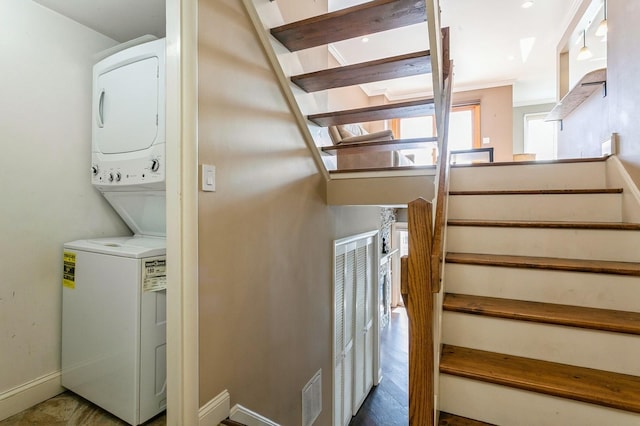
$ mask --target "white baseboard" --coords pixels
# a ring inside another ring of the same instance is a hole
[[[248,426],[280,426],[279,424],[272,421],[238,404],[236,404],[231,410],[229,417],[232,420],[237,421],[244,424]]]
[[[230,416],[230,396],[227,390],[225,390],[204,405],[204,406],[199,409],[199,426],[218,426],[221,421]]]
[[[60,371],[55,371],[21,385],[0,393],[0,420],[5,419],[37,404],[53,397],[63,392],[64,388],[61,385],[61,375]]]

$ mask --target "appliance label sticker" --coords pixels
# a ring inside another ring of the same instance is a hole
[[[155,259],[151,260],[144,261],[143,276],[143,291],[157,291],[166,289],[166,259]]]
[[[76,254],[71,252],[63,252],[63,286],[71,289],[75,289],[75,276],[76,258]]]

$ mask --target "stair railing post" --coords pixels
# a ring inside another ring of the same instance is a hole
[[[434,369],[435,363],[433,325],[433,313],[434,297],[431,286],[432,233],[432,204],[421,198],[409,203],[409,219],[408,223],[409,245],[409,251],[408,258],[403,260],[402,265],[406,266],[401,275],[402,284],[409,322],[409,424],[415,426],[429,426],[434,424],[435,415],[434,386]]]

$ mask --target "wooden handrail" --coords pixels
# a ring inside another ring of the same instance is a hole
[[[451,105],[452,73],[448,76],[445,80],[444,91],[444,99],[443,103],[445,110],[442,115],[443,119],[443,123],[439,130],[442,134],[440,149],[437,176],[436,213],[433,228],[434,233],[433,238],[433,246],[431,252],[431,288],[434,293],[439,293],[441,289],[441,279],[444,255],[444,236],[447,212],[447,195],[449,187],[450,153],[448,146],[448,130]],[[449,69],[453,68],[450,60]]]

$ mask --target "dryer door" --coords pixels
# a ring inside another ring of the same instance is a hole
[[[94,150],[106,154],[112,154],[142,150],[151,146],[158,137],[159,67],[158,57],[153,56],[129,63],[100,74],[95,81],[94,94]]]

